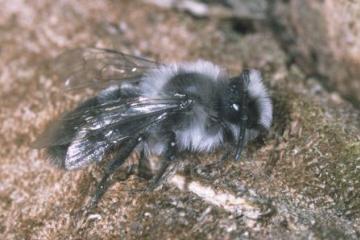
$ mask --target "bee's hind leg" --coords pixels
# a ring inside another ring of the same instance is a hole
[[[153,175],[151,166],[149,159],[146,154],[145,151],[145,149],[142,149],[140,153],[139,163],[138,168],[138,175],[143,178],[148,180],[152,178]]]
[[[162,157],[163,158],[162,165],[158,172],[156,176],[154,176],[149,185],[148,190],[152,191],[161,186],[174,171],[176,171],[178,162],[176,158],[177,148],[175,138],[175,133],[171,132],[168,139],[167,146],[166,150]]]
[[[141,140],[141,136],[139,136],[132,138],[123,144],[119,152],[114,156],[112,161],[106,166],[104,174],[102,178],[98,184],[97,184],[94,196],[93,195],[91,199],[89,205],[90,208],[95,207],[109,186],[109,178],[125,161],[130,155]]]

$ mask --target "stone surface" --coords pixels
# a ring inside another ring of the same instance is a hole
[[[267,19],[267,12],[268,4],[266,0],[142,0],[146,3],[151,3],[163,8],[171,8],[176,10],[185,11],[191,14],[196,17],[227,18],[234,18],[244,20],[249,20],[262,21]]]
[[[285,48],[292,54],[294,59],[307,73],[318,74],[324,77],[323,81],[329,88],[339,92],[346,98],[352,101],[358,106],[360,102],[360,14],[360,1],[339,0],[333,0],[317,1],[307,0],[303,1],[291,0],[285,6],[283,1],[273,1],[275,6],[273,10],[274,21],[281,25],[277,32]]]
[[[287,69],[288,52],[282,50],[271,32],[266,30],[243,33],[234,30],[232,23],[214,18],[198,19],[181,12],[160,8],[135,1],[53,1],[45,0],[31,1],[0,1],[0,133],[0,239],[245,239],[358,239],[360,235],[360,184],[359,179],[360,163],[360,113],[339,95],[324,90],[316,77],[309,79],[296,64]],[[30,144],[52,120],[81,100],[81,95],[63,91],[59,86],[63,83],[47,71],[52,58],[67,49],[82,46],[92,46],[114,48],[126,52],[164,61],[177,61],[204,58],[226,67],[234,75],[246,67],[253,67],[261,70],[270,89],[274,104],[274,125],[265,141],[256,141],[248,145],[241,162],[229,161],[215,168],[208,165],[219,159],[221,152],[206,155],[184,154],[185,166],[181,174],[214,190],[214,194],[226,192],[234,199],[250,199],[240,206],[249,208],[248,203],[256,202],[255,210],[270,205],[274,211],[260,219],[249,217],[212,204],[191,192],[179,189],[170,184],[154,192],[140,192],[149,182],[135,175],[124,181],[119,181],[122,177],[120,173],[114,177],[114,183],[93,212],[83,215],[82,208],[101,176],[101,166],[93,166],[77,171],[62,171],[51,165],[42,152],[30,148]]]

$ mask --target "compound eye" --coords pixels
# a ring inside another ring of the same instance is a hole
[[[224,110],[225,112],[225,118],[232,123],[236,123],[240,121],[241,117],[241,105],[239,103],[235,102],[230,103]]]
[[[234,102],[231,106],[232,110],[236,112],[239,112],[240,111],[240,107],[239,104],[235,103]]]

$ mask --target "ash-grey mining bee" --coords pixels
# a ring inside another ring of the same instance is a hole
[[[68,88],[88,87],[100,90],[96,96],[87,100],[70,112],[65,114],[56,122],[48,128],[34,145],[39,148],[46,148],[47,152],[56,164],[68,170],[79,169],[91,163],[101,161],[112,152],[112,158],[107,166],[103,177],[97,187],[94,202],[98,200],[104,192],[108,179],[125,161],[133,151],[137,151],[141,156],[140,162],[146,162],[151,155],[160,156],[163,162],[158,174],[152,179],[155,186],[168,170],[169,165],[176,160],[176,154],[180,151],[209,152],[228,143],[232,144],[235,155],[235,159],[239,159],[245,143],[270,127],[272,120],[272,104],[259,72],[255,70],[245,70],[238,76],[229,78],[219,66],[203,60],[174,64],[163,64],[108,49],[87,48],[69,51],[59,57],[55,67]]]

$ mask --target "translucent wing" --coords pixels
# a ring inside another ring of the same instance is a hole
[[[51,67],[51,70],[64,81],[64,87],[67,89],[74,89],[88,87],[96,89],[101,89],[113,84],[119,83],[119,81],[137,79],[144,74],[145,71],[160,65],[159,63],[139,57],[126,54],[114,50],[97,48],[81,48],[79,49],[69,50],[55,59]]]
[[[177,97],[152,99],[141,97],[127,99],[118,99],[101,103],[96,102],[96,98],[91,99],[86,102],[73,111],[65,115],[44,133],[39,140],[35,143],[35,147],[41,148],[46,147],[49,153],[58,165],[65,167],[67,169],[75,169],[86,165],[94,161],[101,161],[107,152],[132,137],[146,132],[148,128],[157,123],[161,122],[174,113],[182,111],[189,106],[189,102],[183,97]]]

